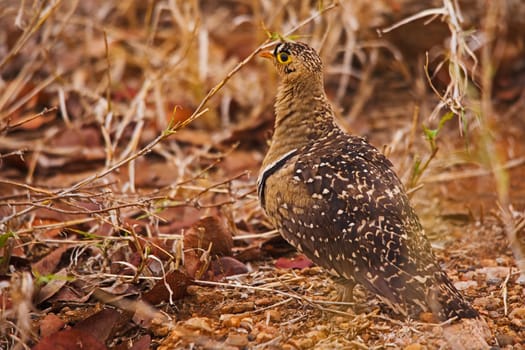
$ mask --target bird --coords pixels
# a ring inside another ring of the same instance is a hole
[[[275,112],[274,131],[257,180],[257,191],[260,204],[269,220],[278,230],[284,239],[314,262],[339,278],[350,295],[355,285],[360,284],[376,295],[398,315],[417,319],[423,313],[430,313],[439,320],[478,318],[479,314],[456,288],[438,262],[418,217],[410,203],[403,185],[387,157],[362,137],[345,132],[335,122],[333,109],[324,90],[322,62],[317,52],[305,43],[283,40],[271,51],[264,51],[259,55],[272,60],[280,78],[274,106]]]

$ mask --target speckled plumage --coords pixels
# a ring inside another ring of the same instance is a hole
[[[477,313],[456,289],[439,266],[417,216],[411,206],[401,183],[388,159],[362,138],[344,133],[333,121],[333,111],[325,96],[322,78],[322,64],[316,52],[305,44],[288,42],[279,44],[273,52],[274,63],[281,76],[275,107],[276,111],[275,132],[268,152],[264,160],[258,183],[258,192],[263,208],[283,237],[317,264],[342,277],[351,288],[358,283],[380,296],[398,313],[414,316],[423,311],[432,311],[440,320],[452,317],[468,318],[477,317]],[[287,54],[285,64],[276,58],[283,52]]]

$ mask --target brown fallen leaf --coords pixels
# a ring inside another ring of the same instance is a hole
[[[221,219],[216,216],[209,216],[201,219],[184,232],[184,249],[187,250],[191,249],[206,250],[210,249],[210,255],[228,256],[231,255],[233,244],[233,240],[231,232],[227,228]]]
[[[77,323],[73,328],[81,331],[90,334],[100,341],[107,342],[123,324],[123,320],[127,321],[131,319],[130,315],[121,314],[119,311],[110,308],[106,308]]]
[[[146,350],[150,349],[151,341],[151,336],[149,335],[144,335],[136,341],[133,344],[131,348],[128,349],[130,350]]]
[[[157,282],[152,289],[142,295],[142,300],[143,300],[151,304],[158,304],[162,302],[170,302],[183,298],[187,294],[186,290],[187,286],[191,284],[191,278],[187,275],[177,270],[167,273],[166,278]]]
[[[50,253],[46,255],[41,259],[32,265],[32,270],[39,274],[45,276],[54,273],[56,269],[61,261],[63,254],[74,246],[70,245],[64,244],[51,251]]]
[[[56,224],[67,221],[66,218],[62,217],[58,221],[57,219],[40,216],[37,216],[31,225],[36,226],[43,226]],[[60,234],[61,230],[60,228],[52,228],[48,229],[40,230],[35,233],[36,237],[40,239],[48,239],[57,237]],[[35,215],[40,215],[45,209],[40,208],[35,211]],[[54,212],[58,215],[61,213]],[[51,212],[51,210],[47,210]]]
[[[254,242],[249,245],[251,246],[241,248],[236,250],[235,254],[233,256],[238,260],[245,263],[251,261],[262,260],[268,256],[261,250],[259,242]]]
[[[193,278],[198,279],[202,278],[205,273],[208,269],[211,261],[209,255],[204,255],[200,252],[192,250],[184,251],[184,269],[187,275]]]
[[[451,348],[459,350],[483,350],[492,348],[488,345],[487,340],[491,338],[491,332],[485,320],[481,318],[474,319],[463,319],[451,324],[443,326],[443,331],[444,337]]]
[[[143,252],[145,247],[147,247],[150,253],[150,254],[154,255],[158,258],[165,261],[170,259],[173,255],[169,255],[173,253],[166,242],[167,241],[157,237],[145,237],[139,236],[137,242],[141,245]]]
[[[65,268],[61,269],[61,270],[54,274],[54,278],[50,279],[47,283],[40,288],[37,293],[35,298],[35,302],[37,305],[49,299],[59,292],[67,283],[67,272]]]
[[[236,259],[231,257],[221,257],[220,259],[215,259],[211,262],[210,271],[210,279],[217,281],[223,279],[224,277],[242,274],[246,273],[249,271],[247,266],[243,263]]]
[[[300,254],[291,259],[284,257],[278,258],[275,263],[276,268],[291,269],[302,269],[310,267],[314,265],[312,261],[302,254]]]
[[[185,128],[178,131],[170,136],[170,138],[176,140],[180,142],[200,146],[209,145],[210,141],[210,135],[208,131],[192,129]]]
[[[34,350],[60,350],[71,349],[94,350],[107,350],[106,346],[94,336],[86,332],[75,329],[67,329],[42,338],[39,343],[32,348]]]
[[[87,286],[85,282],[77,279],[74,283],[68,283],[59,289],[57,293],[48,299],[48,301],[54,303],[58,302],[75,303],[84,303],[88,301],[93,291]],[[80,286],[84,284],[84,287]]]
[[[156,323],[168,324],[170,319],[164,314],[150,304],[150,303],[143,300],[133,300],[119,296],[117,297],[100,289],[98,289],[93,292],[93,297],[106,304],[112,305],[120,310],[126,311],[129,315],[133,315],[132,318],[133,322],[141,327],[148,328],[151,324]]]
[[[231,232],[227,229],[222,220],[215,216],[209,216],[201,219],[192,225],[189,229],[184,232],[184,266],[188,275],[194,278],[200,278],[204,276],[209,267],[211,260],[218,256],[228,256],[232,254],[233,240]]]
[[[41,319],[39,323],[40,335],[42,337],[46,337],[61,330],[66,324],[66,322],[56,315],[51,312]]]
[[[128,348],[128,344],[127,343],[123,343],[119,344],[112,348],[112,350],[146,350],[150,349],[151,345],[151,336],[147,334],[146,334],[133,342],[131,347]]]

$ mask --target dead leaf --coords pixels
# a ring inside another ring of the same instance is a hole
[[[195,329],[201,330],[207,332],[212,332],[213,330],[213,323],[211,319],[204,317],[194,317],[189,319],[184,322],[184,326]]]
[[[165,279],[158,281],[152,289],[143,294],[142,299],[154,305],[163,302],[171,302],[183,298],[187,294],[186,290],[187,286],[191,284],[191,279],[185,274],[177,270],[175,270],[166,275]]]
[[[314,265],[312,261],[302,254],[300,254],[291,259],[284,257],[279,258],[275,263],[276,268],[291,269],[302,269],[310,267]]]
[[[266,257],[266,254],[261,250],[259,242],[254,242],[249,246],[245,248],[238,249],[234,255],[234,257],[238,260],[242,262],[248,262],[257,260],[261,260]]]
[[[66,218],[58,212],[46,209],[40,209],[35,212],[36,217],[31,226],[41,226],[52,225],[66,221]],[[43,240],[57,237],[60,234],[61,230],[60,228],[52,228],[48,229],[37,230],[39,231],[34,235],[38,238]],[[45,218],[38,215],[43,211],[49,211],[61,216],[61,219],[59,220],[51,218]]]
[[[184,233],[184,249],[210,250],[211,255],[227,256],[231,255],[233,244],[233,240],[231,232],[227,228],[221,219],[215,216],[209,216],[201,219],[197,222]]]
[[[131,347],[127,347],[129,346],[128,342],[124,342],[113,347],[112,346],[112,350],[147,350],[151,348],[151,336],[147,334],[139,338],[132,343]]]
[[[142,252],[147,247],[150,253],[160,259],[166,261],[172,258],[171,252],[173,253],[170,248],[168,243],[174,240],[169,240],[163,239],[156,237],[145,237],[139,236],[138,241],[142,248]]]
[[[65,245],[61,245],[52,251],[37,262],[32,265],[32,270],[43,276],[51,274],[55,272],[57,267],[61,261],[63,254],[74,246],[63,244]]]
[[[210,135],[208,131],[191,129],[182,129],[173,134],[170,138],[174,139],[180,142],[199,146],[208,145],[210,144]]]
[[[101,290],[107,293],[115,295],[121,295],[125,296],[134,295],[139,293],[137,286],[132,284],[117,280],[112,285],[105,287],[98,288]]]
[[[223,169],[225,173],[230,174],[239,174],[244,172],[248,172],[251,174],[257,174],[259,170],[262,161],[262,157],[257,153],[253,151],[235,150],[230,152],[218,166],[219,168]],[[255,187],[253,190],[255,194]]]
[[[73,283],[69,283],[60,288],[56,294],[49,298],[48,301],[53,302],[65,302],[84,303],[88,301],[93,291],[86,288],[79,287],[78,284],[86,284],[82,281],[78,280]]]
[[[47,300],[57,294],[67,283],[67,272],[65,268],[61,269],[61,270],[54,274],[54,278],[50,279],[48,283],[41,287],[36,296],[35,301],[37,305]]]
[[[122,322],[118,322],[121,317],[128,320],[132,317],[123,317],[121,313],[114,309],[107,308],[102,310],[87,318],[77,323],[74,327],[74,329],[87,333],[104,342],[107,342],[116,331],[122,326]]]
[[[102,302],[116,307],[121,310],[127,311],[129,315],[133,315],[132,319],[135,324],[145,328],[149,327],[154,322],[167,323],[170,319],[146,301],[140,300],[132,300],[125,298],[118,297],[116,298],[112,295],[99,289],[93,292],[95,298]]]
[[[149,335],[145,335],[143,336],[133,343],[133,346],[128,350],[146,350],[150,349],[151,341],[151,336]]]
[[[168,119],[167,122],[172,123],[179,123],[184,121],[192,115],[194,109],[195,108],[186,106],[188,104],[177,104],[174,106],[168,106],[167,108],[167,112],[166,114]],[[160,126],[160,130],[166,127],[164,126]],[[208,143],[209,141],[209,134],[208,136]]]
[[[94,350],[107,350],[106,346],[94,336],[86,332],[75,329],[67,329],[53,334],[43,338],[37,345],[32,348],[34,350],[62,350],[71,349]]]
[[[196,251],[185,251],[184,254],[184,269],[187,275],[193,278],[201,278],[209,266],[210,261],[209,260],[209,256],[204,257]]]
[[[212,273],[211,280],[220,280],[225,277],[247,273],[249,271],[247,266],[243,263],[236,259],[231,257],[222,257],[218,259],[214,259],[211,263],[210,269]]]
[[[184,233],[184,266],[188,275],[194,278],[201,278],[208,269],[210,262],[217,256],[228,256],[232,254],[233,240],[231,233],[217,216],[209,216],[203,218],[198,221]]]
[[[66,322],[56,315],[51,312],[44,317],[40,321],[40,326],[39,324],[40,332],[40,337],[46,337],[57,332],[65,326]]]

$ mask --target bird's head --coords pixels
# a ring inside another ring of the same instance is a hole
[[[304,43],[298,42],[282,42],[277,44],[273,52],[264,52],[260,55],[265,58],[272,59],[277,70],[284,82],[292,82],[298,79],[304,79],[321,78],[322,74],[322,63],[320,57],[314,49]]]

